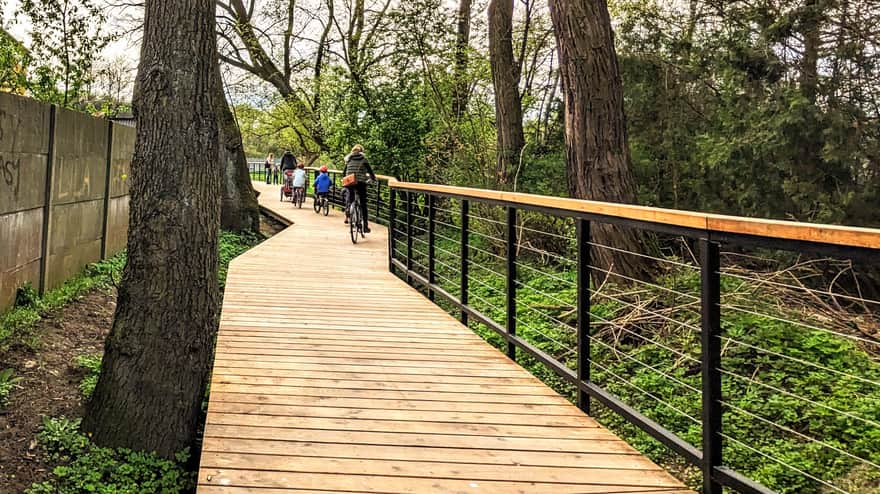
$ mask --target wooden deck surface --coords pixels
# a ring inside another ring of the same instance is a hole
[[[296,223],[234,261],[227,280],[198,482],[200,494],[287,493],[689,493],[680,483],[485,342],[387,270],[387,229],[375,224],[364,242],[352,246],[338,210],[325,217],[314,214],[308,202],[302,210],[278,201],[278,186],[259,185],[261,203]]]

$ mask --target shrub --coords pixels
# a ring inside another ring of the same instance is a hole
[[[79,494],[85,492],[113,494],[178,494],[193,488],[194,476],[184,468],[189,456],[187,451],[179,453],[174,461],[163,459],[152,453],[135,452],[124,448],[115,449],[96,446],[84,435],[79,432],[79,419],[72,420],[61,417],[44,419],[43,429],[37,436],[42,447],[50,457],[63,463],[53,470],[50,480],[34,484],[27,490],[26,494]]]

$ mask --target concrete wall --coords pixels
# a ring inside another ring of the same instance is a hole
[[[125,248],[128,220],[128,183],[123,177],[127,175],[133,150],[135,129],[114,124],[112,139],[109,121],[66,110],[15,95],[0,93],[0,311],[13,303],[16,289],[28,282],[42,291],[57,287],[87,264],[115,254]]]

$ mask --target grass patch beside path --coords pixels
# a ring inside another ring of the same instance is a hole
[[[14,306],[6,312],[0,315],[0,350],[4,350],[14,343],[21,342],[35,344],[34,340],[28,336],[39,337],[35,335],[29,335],[29,330],[47,313],[58,309],[93,289],[107,289],[120,279],[126,258],[124,252],[105,260],[89,265],[81,272],[66,282],[60,287],[49,291],[40,297],[35,289],[29,284],[19,288]]]

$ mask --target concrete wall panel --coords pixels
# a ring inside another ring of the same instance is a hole
[[[0,215],[0,237],[3,241],[0,251],[0,311],[13,302],[16,289],[29,281],[35,288],[39,288],[43,209],[39,208],[4,215]]]
[[[108,220],[106,246],[106,254],[108,257],[114,255],[127,247],[127,239],[129,216],[129,195],[109,199]]]
[[[108,121],[91,117],[87,115],[64,109],[57,109],[56,116],[53,180],[52,189],[52,204],[61,204],[98,199],[104,196],[108,139]]]
[[[112,151],[111,156],[110,196],[114,198],[129,194],[129,190],[131,162],[134,151],[134,147],[136,134],[136,129],[132,127],[118,124],[114,124],[113,129]]]
[[[33,287],[37,288],[39,284],[40,270],[40,261],[36,260],[32,262],[18,267],[13,270],[5,272],[0,271],[0,311],[11,306],[14,302],[17,288],[22,286],[29,282]]]
[[[50,106],[30,99],[5,93],[0,93],[0,214],[36,208],[44,205],[46,168],[49,143],[48,135],[50,112]]]
[[[100,260],[103,222],[103,199],[51,206],[50,235],[48,244],[47,275],[47,289],[52,289],[62,284],[64,280],[74,275],[87,264]]]

